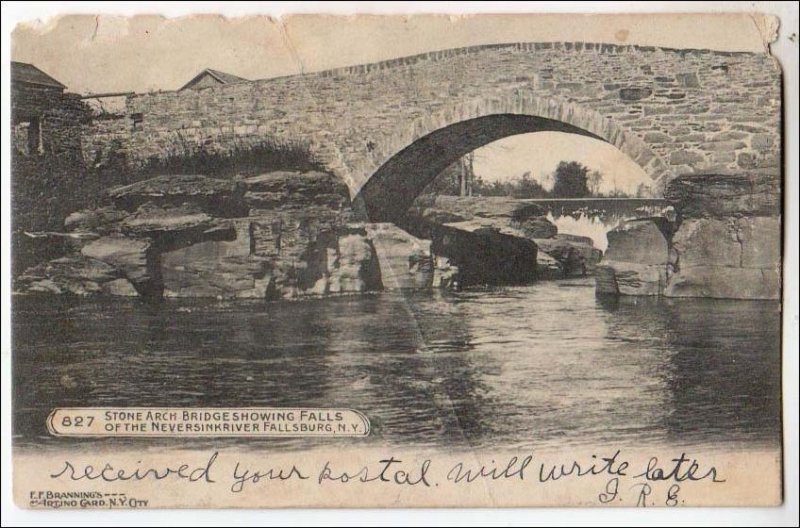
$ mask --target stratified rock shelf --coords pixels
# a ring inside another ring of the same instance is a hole
[[[336,176],[319,172],[275,172],[231,180],[215,179],[200,175],[166,175],[107,191],[106,203],[99,207],[70,214],[65,221],[65,233],[34,234],[38,241],[58,252],[57,258],[25,270],[16,280],[17,292],[68,293],[78,295],[107,294],[155,299],[174,297],[250,298],[271,299],[378,290],[388,287],[430,286],[433,280],[429,245],[390,225],[354,223],[347,189]],[[383,272],[374,244],[377,240],[384,250]]]
[[[669,297],[701,297],[739,299],[779,299],[781,294],[781,246],[780,190],[770,176],[757,173],[741,174],[695,174],[677,178],[667,185],[665,196],[675,210],[674,218],[661,217],[624,224],[608,234],[609,247],[596,275],[596,291],[600,294],[639,295],[663,295]]]

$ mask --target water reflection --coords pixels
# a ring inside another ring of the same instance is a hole
[[[671,439],[680,439],[687,436],[696,437],[700,434],[690,423],[712,414],[715,419],[709,420],[701,433],[707,441],[724,440],[734,435],[742,440],[748,430],[758,431],[761,436],[776,435],[780,428],[781,392],[780,310],[777,303],[756,301],[736,302],[705,300],[687,304],[676,302],[665,303],[668,322],[666,342],[674,352],[663,374],[670,396],[670,412],[665,419],[663,426]],[[697,328],[694,332],[681,331],[687,328]]]
[[[356,408],[371,417],[374,435],[364,441],[403,445],[520,447],[678,442],[691,445],[728,443],[778,444],[780,432],[780,313],[776,303],[644,299],[596,300],[591,282],[575,281],[457,293],[396,293],[273,303],[168,302],[154,307],[131,301],[90,301],[14,298],[14,357],[15,439],[22,444],[68,444],[74,440],[49,438],[43,425],[53,406],[311,406]],[[299,447],[342,440],[264,439],[248,444]],[[129,439],[98,439],[100,443],[133,442]]]

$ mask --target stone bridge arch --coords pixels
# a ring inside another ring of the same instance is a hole
[[[484,45],[437,51],[337,69],[194,90],[129,95],[123,113],[112,118],[102,115],[81,126],[81,151],[87,163],[114,158],[120,152],[132,166],[210,153],[234,158],[242,152],[282,146],[299,147],[303,156],[344,179],[352,197],[364,198],[377,183],[366,184],[394,156],[427,135],[455,124],[492,115],[524,115],[557,121],[603,139],[627,154],[661,184],[675,176],[758,172],[779,186],[781,179],[781,85],[779,64],[768,54],[578,42],[526,42]]]
[[[613,118],[571,101],[536,96],[532,93],[518,89],[505,94],[456,102],[439,111],[417,119],[407,126],[381,136],[379,141],[369,140],[369,155],[361,158],[365,161],[345,172],[356,206],[363,209],[369,219],[375,221],[396,221],[411,205],[416,196],[446,167],[468,152],[502,138],[520,134],[549,131],[569,133],[594,138],[611,144],[630,157],[656,182],[654,188],[660,190],[672,174],[668,166],[639,136],[617,123]]]

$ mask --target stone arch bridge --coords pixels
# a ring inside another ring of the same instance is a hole
[[[433,52],[371,64],[204,89],[127,96],[124,114],[84,125],[81,139],[86,160],[100,159],[112,144],[134,161],[178,155],[198,146],[222,152],[270,141],[305,145],[313,156],[343,180],[373,220],[392,220],[403,214],[419,191],[444,167],[466,153],[489,142],[515,134],[542,131],[559,131],[585,135],[612,143],[642,167],[661,187],[674,177],[694,173],[734,174],[754,171],[780,182],[780,142],[781,88],[778,62],[766,54],[669,49],[628,45],[557,42],[490,45]]]

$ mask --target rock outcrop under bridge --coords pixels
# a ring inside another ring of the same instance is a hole
[[[775,181],[762,174],[753,173],[744,175],[707,174],[687,176],[675,179],[667,187],[666,198],[675,208],[676,218],[659,218],[627,223],[608,234],[609,246],[596,274],[597,290],[599,294],[644,295],[664,295],[670,297],[701,297],[747,299],[779,299],[781,295],[781,240],[780,193]]]

